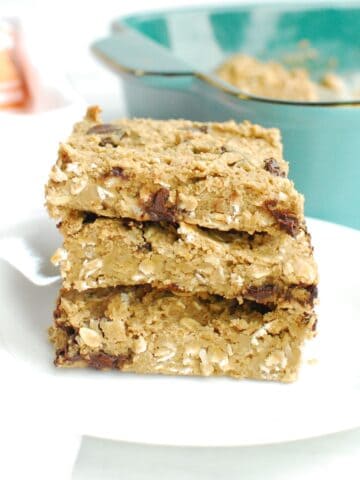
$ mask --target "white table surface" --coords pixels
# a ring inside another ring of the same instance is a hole
[[[69,435],[69,426],[56,424],[56,410],[53,418],[42,418],[41,403],[47,401],[47,392],[33,392],[30,378],[23,380],[20,370],[18,376],[13,374],[17,367],[8,372],[7,366],[12,360],[0,347],[0,478],[8,480],[16,479],[88,480],[103,479],[150,480],[154,479],[187,480],[229,479],[264,480],[300,479],[355,480],[360,479],[360,430],[351,431],[299,442],[258,447],[212,449],[163,447],[122,443],[89,438],[82,439]],[[140,10],[189,4],[193,5],[195,1],[157,0],[104,0],[100,3],[82,0],[50,2],[39,1],[0,0],[0,15],[19,15],[38,24],[39,35],[45,54],[49,55],[51,65],[67,72],[69,80],[86,102],[102,104],[106,113],[123,110],[123,99],[119,92],[117,79],[105,71],[89,54],[88,46],[91,41],[107,32],[109,19]],[[58,138],[45,135],[30,123],[20,141],[16,121],[7,122],[0,118],[0,169],[0,208],[3,221],[25,218],[31,211],[39,209],[44,201],[40,185],[45,182],[49,167],[55,158]],[[40,135],[42,145],[33,155],[34,163],[29,165],[28,144],[37,145]],[[14,177],[21,188],[22,196],[14,196]],[[59,121],[57,132],[69,128]],[[4,143],[7,148],[7,160],[2,154]],[[9,146],[12,142],[16,147],[12,154]],[[219,3],[209,0],[203,2],[199,0],[195,3]],[[12,206],[10,214],[8,207],[10,201]]]

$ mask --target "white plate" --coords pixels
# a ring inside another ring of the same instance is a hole
[[[4,263],[0,262],[0,338],[4,347],[12,356],[14,369],[28,379],[31,375],[34,390],[51,393],[51,405],[43,404],[44,415],[56,414],[74,432],[118,440],[162,444],[210,446],[234,446],[273,443],[312,437],[360,426],[360,232],[317,220],[309,220],[321,276],[318,338],[309,344],[299,380],[295,384],[284,385],[276,383],[205,378],[182,378],[159,376],[139,376],[114,372],[100,372],[88,370],[57,370],[52,365],[53,352],[47,341],[46,328],[50,323],[58,285],[50,287],[35,287]],[[11,228],[22,232],[46,260],[59,241],[54,225],[42,216]]]

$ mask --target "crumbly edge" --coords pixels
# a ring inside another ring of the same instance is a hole
[[[174,375],[223,375],[238,378],[248,378],[283,381],[292,381],[296,379],[301,357],[301,347],[304,341],[315,334],[316,321],[313,309],[304,309],[295,304],[286,309],[268,310],[250,302],[240,305],[236,302],[209,295],[195,296],[184,296],[166,291],[152,290],[144,286],[133,288],[100,289],[84,293],[61,291],[54,315],[54,324],[48,333],[56,351],[55,365],[62,367],[90,367],[98,369],[118,369],[126,372],[147,373],[158,373]]]

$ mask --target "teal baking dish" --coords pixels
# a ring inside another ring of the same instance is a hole
[[[334,6],[294,5],[266,5],[215,7],[166,11],[125,17],[115,21],[110,36],[94,43],[93,51],[106,65],[119,74],[125,93],[128,115],[158,118],[186,118],[205,121],[240,120],[246,119],[265,126],[281,128],[285,156],[290,163],[291,176],[299,190],[306,196],[306,214],[360,229],[360,99],[339,102],[305,103],[265,99],[246,94],[217,78],[213,73],[215,68],[230,55],[239,51],[264,59],[283,59],[284,55],[296,51],[300,41],[306,40],[318,53],[317,59],[306,59],[306,65],[315,79],[324,73],[330,64],[337,63],[337,73],[345,75],[360,72],[360,9],[351,4]]]

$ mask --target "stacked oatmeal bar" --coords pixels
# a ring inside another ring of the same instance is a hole
[[[53,261],[60,266],[63,283],[54,314],[54,323],[50,330],[50,338],[56,349],[56,366],[88,366],[100,369],[114,368],[129,372],[186,375],[226,375],[235,377],[291,381],[297,376],[303,342],[314,335],[316,320],[313,307],[317,289],[317,271],[303,213],[303,199],[287,177],[288,165],[283,159],[279,132],[247,123],[202,123],[179,120],[162,121],[139,119],[114,121],[110,124],[102,123],[99,108],[90,107],[84,120],[76,125],[68,141],[60,146],[58,160],[52,169],[46,191],[47,206],[51,216],[61,221],[58,225],[65,243],[53,256]]]

